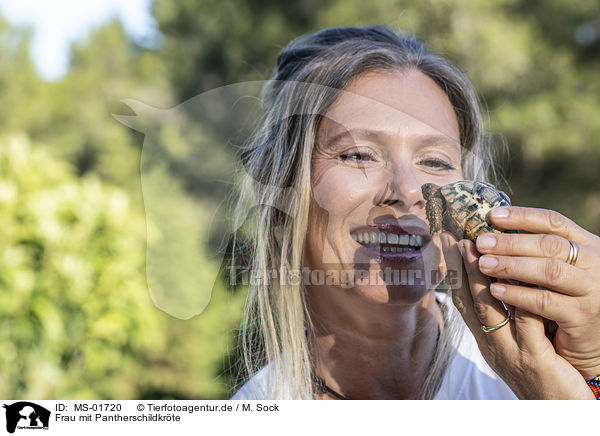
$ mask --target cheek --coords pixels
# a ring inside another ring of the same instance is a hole
[[[374,182],[373,178],[366,177],[364,173],[339,166],[333,166],[320,179],[317,185],[313,186],[313,199],[320,209],[328,213],[331,219],[338,221],[348,216],[351,212],[362,204],[370,204],[369,201],[373,196]]]
[[[340,234],[347,231],[350,223],[362,222],[365,218],[366,212],[357,212],[363,209],[367,210],[372,206],[373,190],[372,185],[365,183],[366,179],[361,172],[338,165],[331,165],[326,172],[322,172],[317,184],[313,186],[308,220],[307,247],[307,259],[311,265],[319,265],[323,263],[341,261],[336,254],[340,248],[339,239]]]

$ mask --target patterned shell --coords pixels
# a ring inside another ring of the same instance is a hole
[[[466,238],[474,241],[478,235],[484,232],[491,232],[500,233],[501,231],[494,228],[487,219],[487,215],[492,208],[511,205],[509,197],[503,192],[498,190],[492,185],[484,182],[460,181],[440,187],[436,196],[444,199],[442,223],[443,228],[451,232],[459,239]],[[435,213],[428,210],[428,218],[441,218],[434,217]],[[432,230],[434,226],[430,219]]]

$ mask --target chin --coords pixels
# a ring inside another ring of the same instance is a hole
[[[423,268],[415,269],[403,269],[387,267],[383,265],[372,266],[371,264],[369,270],[356,269],[354,286],[352,290],[362,301],[378,304],[387,304],[410,305],[419,303],[427,294],[435,289],[435,286],[430,285],[423,273]]]
[[[418,304],[430,291],[424,287],[380,286],[369,286],[367,287],[360,287],[354,288],[354,291],[360,299],[367,303],[406,306]]]

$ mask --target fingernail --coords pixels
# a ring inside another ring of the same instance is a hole
[[[463,258],[465,257],[465,250],[463,245],[461,241],[460,240],[457,244],[458,248],[460,253]]]
[[[494,236],[483,234],[478,237],[476,241],[476,244],[478,248],[486,249],[490,249],[496,246],[496,239]]]
[[[495,218],[504,218],[508,217],[509,213],[509,209],[502,207],[498,208],[495,208],[490,211],[491,216]]]
[[[479,262],[480,267],[484,269],[489,269],[487,270],[493,269],[498,266],[498,261],[495,257],[489,256],[485,255],[487,256],[484,256],[480,257]]]
[[[506,288],[502,285],[498,283],[491,283],[490,286],[490,291],[493,295],[498,296],[502,296],[506,290]]]

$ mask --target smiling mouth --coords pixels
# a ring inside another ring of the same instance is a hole
[[[374,250],[378,250],[381,252],[397,253],[416,252],[430,240],[425,235],[401,234],[381,231],[375,230],[351,232],[351,236],[355,241],[368,248]]]

